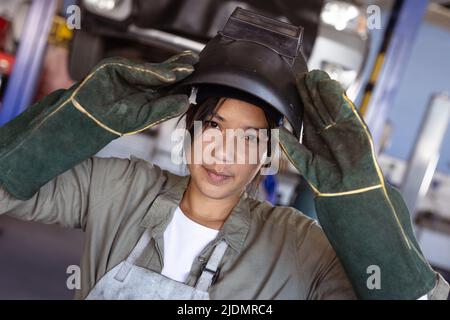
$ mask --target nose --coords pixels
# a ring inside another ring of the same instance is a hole
[[[212,152],[212,155],[216,163],[236,163],[236,159],[237,155],[236,148],[237,142],[232,131],[226,130],[226,132],[221,134],[217,139],[215,139],[213,143],[214,145]]]

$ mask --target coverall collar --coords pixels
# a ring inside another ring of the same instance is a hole
[[[190,176],[180,176],[169,173],[173,182],[170,187],[158,194],[153,203],[150,209],[141,222],[140,225],[144,227],[153,229],[152,233],[154,237],[161,236],[172,218],[176,208],[180,203],[189,181]],[[223,238],[238,254],[242,248],[250,227],[251,215],[248,199],[248,193],[244,190],[238,202],[235,206],[222,227],[219,232],[215,242],[219,241]]]

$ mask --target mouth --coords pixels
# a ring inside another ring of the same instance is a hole
[[[232,175],[215,171],[215,170],[207,168],[204,165],[203,167],[204,169],[207,174],[209,181],[215,184],[220,183],[222,183],[231,179],[232,177]]]

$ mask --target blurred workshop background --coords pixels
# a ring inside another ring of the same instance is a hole
[[[59,88],[66,88],[84,77],[100,59],[112,56],[122,56],[138,61],[160,62],[179,51],[189,49],[199,52],[208,40],[214,36],[237,6],[255,11],[305,27],[304,50],[310,69],[322,68],[344,85],[349,96],[360,109],[372,132],[381,164],[387,179],[401,190],[411,212],[418,239],[426,257],[450,281],[450,131],[448,127],[450,114],[450,0],[356,0],[352,1],[286,0],[246,0],[238,1],[216,0],[102,0],[65,1],[49,0],[0,0],[0,126],[8,122],[41,97]],[[70,299],[74,293],[66,287],[68,265],[78,265],[83,246],[83,235],[81,231],[33,223],[25,223],[2,215],[0,219],[0,299]],[[173,119],[145,132],[115,140],[99,153],[99,157],[128,157],[132,154],[179,174],[184,174],[183,169],[172,164],[170,154],[173,143],[170,138],[177,119]],[[267,176],[261,184],[259,197],[275,204],[294,206],[311,217],[315,217],[312,195],[301,178],[291,165],[286,162],[284,169],[275,176]]]

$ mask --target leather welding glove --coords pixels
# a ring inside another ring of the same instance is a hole
[[[315,194],[315,203],[318,219],[324,231],[335,250],[359,298],[364,299],[416,299],[432,291],[441,294],[433,297],[445,299],[448,294],[448,285],[440,275],[434,272],[424,257],[415,238],[408,210],[399,192],[386,183],[379,165],[376,160],[373,142],[367,126],[339,83],[333,80],[323,71],[315,70],[300,76],[297,80],[297,86],[304,105],[304,134],[302,145],[286,128],[281,128],[279,133],[280,145],[291,162],[308,182]]]
[[[190,106],[187,95],[167,95],[168,87],[189,75],[194,70],[193,66],[198,60],[198,55],[190,51],[184,51],[161,63],[149,63],[137,64],[122,58],[111,58],[101,61],[86,78],[67,89],[57,90],[30,107],[16,118],[0,128],[0,185],[17,199],[25,200],[30,198],[48,181],[96,153],[111,141],[119,137],[140,132],[168,119],[181,115]]]

